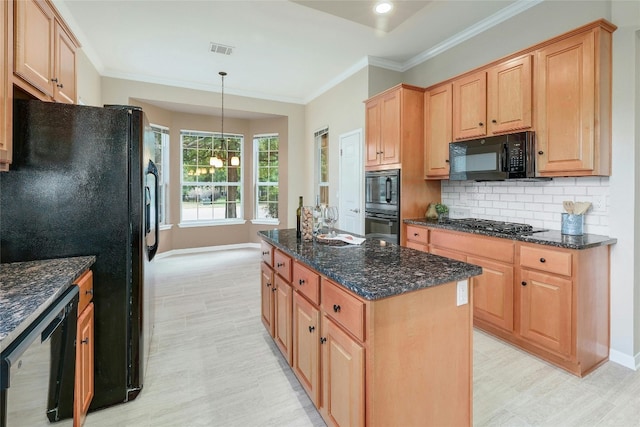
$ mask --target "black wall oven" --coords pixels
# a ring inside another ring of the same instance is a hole
[[[369,171],[365,172],[365,237],[372,238],[398,244],[400,243],[399,211],[400,201],[400,169],[392,169],[394,170],[376,171]]]

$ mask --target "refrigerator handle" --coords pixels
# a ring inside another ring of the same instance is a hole
[[[158,249],[159,239],[159,211],[158,213],[159,205],[158,197],[159,189],[159,177],[158,170],[156,166],[153,161],[149,160],[149,163],[147,167],[147,175],[150,174],[154,176],[155,185],[154,202],[155,207],[154,211],[155,213],[154,226],[155,237],[154,244],[150,246],[147,244],[147,249],[149,261],[151,261],[155,256]],[[146,219],[148,225],[150,220],[150,219],[148,213]],[[150,207],[147,203],[147,213],[150,209]],[[146,192],[150,192],[148,187],[146,187]],[[149,231],[148,227],[145,233]]]

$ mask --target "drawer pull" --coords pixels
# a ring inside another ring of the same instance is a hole
[[[340,312],[341,308],[340,305],[338,305],[334,304],[333,307],[334,312],[336,313]]]
[[[267,282],[266,285],[268,287],[272,286],[270,285],[272,284]]]
[[[86,338],[82,340],[81,339],[81,344],[87,344],[89,343],[89,339],[88,337]]]
[[[262,253],[263,257],[264,255],[268,255],[269,253],[269,251],[263,251]]]
[[[274,286],[272,289],[272,292],[276,292],[277,290],[276,286],[275,288]]]
[[[526,286],[527,284],[527,282],[526,281],[522,281],[521,284],[522,286]]]
[[[305,282],[305,280],[303,279],[299,279],[299,285],[303,285]]]
[[[315,331],[315,326],[309,326],[309,332],[312,333],[313,333],[314,329]]]
[[[540,258],[540,262],[543,263],[547,262],[546,261],[546,259],[544,258]]]
[[[88,289],[90,290],[86,290],[85,293],[87,295],[93,295],[93,289]]]
[[[279,261],[276,265],[277,268],[285,266],[285,263],[280,263]]]
[[[327,338],[325,337],[321,337],[320,339],[320,343],[323,344],[327,341]]]
[[[414,233],[414,237],[418,237],[419,235],[419,233]]]

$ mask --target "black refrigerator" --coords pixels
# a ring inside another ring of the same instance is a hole
[[[153,260],[159,244],[158,209],[158,173],[155,165],[153,135],[142,109],[129,106],[107,106],[103,108],[42,102],[33,100],[14,100],[14,159],[9,172],[0,174],[0,262],[12,262],[89,255],[95,255],[94,274],[95,336],[95,392],[90,411],[134,399],[142,389],[146,362],[153,326]]]

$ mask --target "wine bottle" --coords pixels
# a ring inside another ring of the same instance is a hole
[[[314,208],[313,209],[313,232],[314,236],[318,234],[319,234],[321,226],[322,220],[322,212],[320,204],[320,197],[318,194],[316,197],[316,204]]]
[[[303,196],[299,196],[299,205],[296,211],[297,223],[296,234],[297,238],[301,238],[301,218],[303,203]]]

